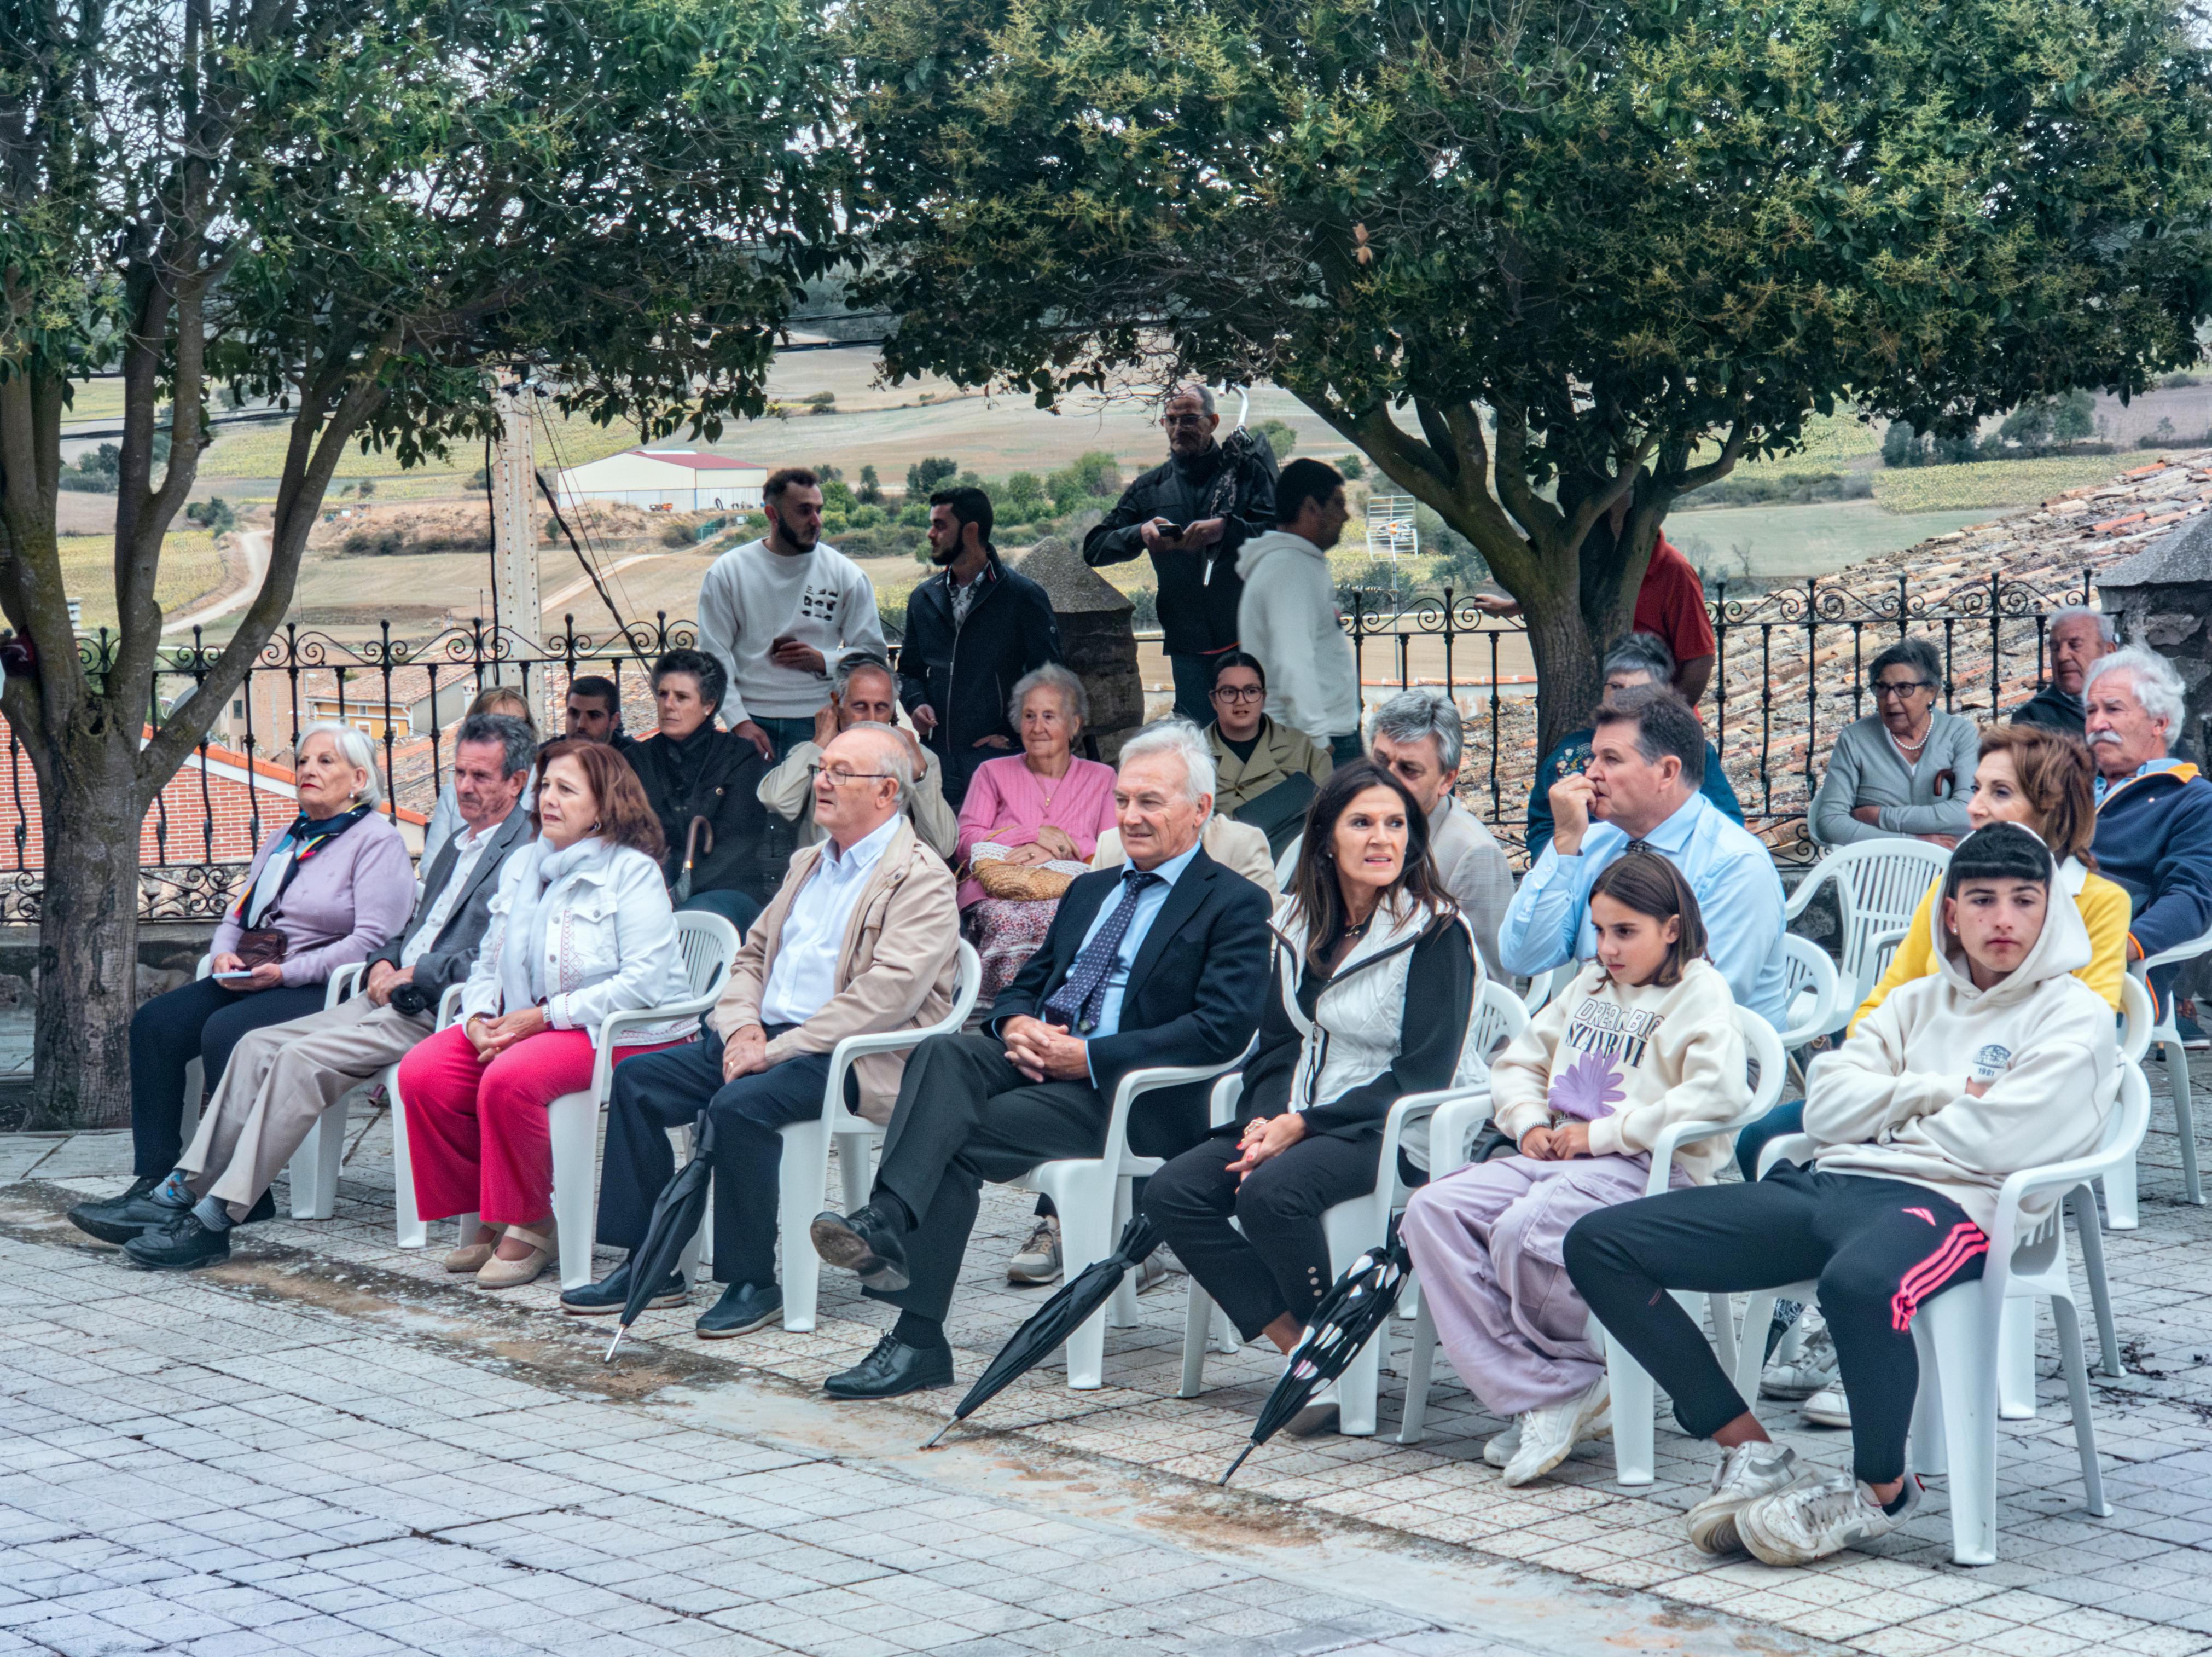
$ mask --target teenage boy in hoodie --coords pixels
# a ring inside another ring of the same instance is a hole
[[[1713,1555],[1746,1548],[1768,1564],[1800,1565],[1895,1530],[1921,1499],[1904,1457],[1919,1376],[1911,1319],[1932,1296],[1980,1276],[2002,1181],[2016,1170],[2082,1155],[2097,1145],[2113,1103],[2117,1051],[2109,1004],[2071,974],[2091,959],[2090,940],[2073,902],[2051,902],[2053,862],[2041,841],[2020,825],[1999,822],[1971,833],[1954,852],[1941,903],[1929,912],[1940,971],[1897,989],[1808,1077],[1804,1126],[1814,1148],[1808,1163],[1778,1162],[1761,1180],[1669,1192],[1589,1214],[1568,1232],[1563,1255],[1571,1280],[1594,1313],[1673,1398],[1679,1423],[1723,1448],[1710,1494],[1685,1515],[1692,1544]],[[1810,1478],[1790,1450],[1772,1444],[1670,1290],[1737,1293],[1815,1278],[1851,1408],[1852,1471]]]
[[[1327,464],[1308,459],[1294,460],[1282,469],[1275,486],[1277,529],[1246,541],[1238,557],[1237,573],[1244,585],[1237,616],[1240,647],[1265,664],[1267,716],[1307,734],[1340,765],[1359,757],[1361,702],[1355,653],[1340,624],[1328,557],[1348,517],[1342,477]]]

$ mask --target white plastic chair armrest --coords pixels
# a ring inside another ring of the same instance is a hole
[[[2212,951],[2212,932],[2161,952],[2145,959],[2140,964],[2145,972],[2168,965],[2193,960]]]
[[[1409,1125],[1431,1118],[1439,1108],[1454,1100],[1487,1093],[1486,1085],[1431,1090],[1402,1096],[1394,1103],[1387,1115],[1378,1156],[1378,1181],[1394,1179],[1404,1132]]]
[[[1660,1195],[1668,1190],[1674,1158],[1680,1145],[1720,1135],[1735,1133],[1756,1117],[1719,1120],[1691,1121],[1669,1124],[1662,1130],[1653,1146],[1644,1195]]]
[[[1219,1077],[1209,1096],[1209,1126],[1216,1130],[1234,1121],[1243,1088],[1243,1078],[1241,1072],[1233,1072]]]
[[[1778,1161],[1786,1159],[1801,1162],[1812,1155],[1817,1143],[1809,1135],[1800,1133],[1776,1136],[1762,1148],[1758,1169],[1761,1177]]]
[[[1808,905],[1814,895],[1833,878],[1832,872],[1827,866],[1828,859],[1825,857],[1808,872],[1785,901],[1784,918],[1785,927],[1797,917]]]
[[[453,1022],[459,1014],[465,987],[465,984],[456,984],[448,986],[441,997],[436,1017],[437,1028],[443,1029]]]
[[[1238,1055],[1217,1064],[1140,1068],[1125,1073],[1115,1092],[1105,1142],[1109,1154],[1126,1150],[1127,1119],[1136,1097],[1144,1092],[1212,1080],[1243,1063],[1256,1045],[1256,1034]]]
[[[332,973],[326,987],[326,1006],[335,1006],[360,992],[366,972],[366,962],[345,964]]]

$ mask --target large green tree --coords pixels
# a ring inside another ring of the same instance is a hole
[[[1808,415],[1843,405],[1945,429],[2075,385],[2134,391],[2160,369],[2191,361],[2209,296],[2207,70],[2180,0],[854,0],[848,24],[860,82],[848,129],[874,258],[856,297],[897,314],[888,369],[1023,388],[1047,402],[1071,387],[1160,382],[1176,372],[1285,385],[1476,546],[1526,613],[1541,687],[1545,745],[1581,721],[1598,693],[1597,646],[1623,628],[1669,504],[1747,459],[1788,453]]]
[[[832,247],[827,199],[817,183],[825,112],[818,21],[799,0],[0,0],[0,611],[37,653],[37,675],[10,678],[0,705],[33,765],[46,832],[32,1122],[56,1125],[115,1121],[128,1102],[126,1029],[134,1004],[139,825],[155,795],[201,739],[289,606],[301,554],[336,465],[349,442],[392,451],[403,464],[490,427],[487,375],[535,372],[567,407],[637,420],[654,436],[685,421],[711,435],[729,411],[758,411],[776,325]],[[279,407],[290,422],[266,576],[228,644],[209,655],[199,687],[145,737],[162,618],[154,596],[164,534],[189,496],[217,397]],[[125,391],[112,576],[119,627],[106,660],[88,660],[73,635],[58,553],[55,494],[72,378],[116,371]]]

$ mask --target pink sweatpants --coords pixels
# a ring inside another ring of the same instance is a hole
[[[1585,1214],[1642,1196],[1649,1172],[1649,1157],[1610,1155],[1565,1161],[1535,1161],[1516,1154],[1463,1168],[1414,1192],[1401,1225],[1433,1318],[1440,1343],[1460,1377],[1493,1414],[1508,1417],[1575,1398],[1604,1370],[1601,1350],[1587,1338],[1589,1313],[1563,1266],[1562,1248],[1566,1232]],[[1691,1183],[1678,1165],[1671,1185]]]
[[[590,1087],[596,1057],[592,1036],[581,1030],[550,1030],[519,1042],[484,1065],[460,1024],[452,1025],[413,1047],[401,1062],[398,1081],[404,1105],[418,1214],[426,1221],[475,1211],[489,1226],[532,1225],[544,1220],[551,1209],[552,1165],[547,1108],[556,1097]],[[682,1043],[625,1046],[616,1062]]]

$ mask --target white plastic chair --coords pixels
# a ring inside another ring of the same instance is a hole
[[[1158,1173],[1164,1159],[1137,1155],[1127,1148],[1127,1122],[1137,1097],[1162,1088],[1206,1081],[1241,1065],[1252,1049],[1249,1042],[1243,1052],[1219,1064],[1139,1069],[1126,1072],[1115,1089],[1100,1157],[1057,1160],[1037,1165],[1009,1184],[1050,1197],[1060,1217],[1065,1282],[1072,1282],[1084,1270],[1111,1252],[1133,1210],[1132,1180]],[[1105,1326],[1133,1327],[1138,1322],[1133,1273],[1127,1276],[1109,1302],[1070,1335],[1065,1349],[1070,1389],[1094,1391],[1103,1385]]]
[[[738,946],[738,934],[731,922],[717,914],[680,911],[673,917],[687,984],[687,995],[670,1005],[609,1014],[595,1032],[595,1063],[591,1087],[557,1096],[547,1108],[553,1165],[553,1203],[562,1288],[578,1288],[589,1282],[596,1210],[599,1112],[610,1097],[620,1033],[626,1030],[707,1014],[718,1000]]]
[[[2157,1009],[2157,1020],[2148,1039],[2160,1046],[2166,1067],[2168,1093],[2175,1112],[2186,1200],[2201,1206],[2204,1201],[2199,1173],[2187,1056],[2177,1026],[2179,996],[2169,996],[2164,1007]],[[2212,951],[2212,932],[2129,966],[2130,974],[2147,980],[2152,969],[2191,961]]]
[[[1779,1038],[1785,1052],[1796,1052],[1816,1038],[1837,1028],[1852,1010],[1841,1006],[1840,981],[1834,965],[1826,950],[1808,939],[1786,933],[1784,940],[1786,976],[1784,1003],[1788,1023]]]
[[[952,1004],[945,1017],[931,1026],[844,1038],[832,1050],[820,1118],[783,1126],[779,1197],[779,1231],[781,1246],[782,1327],[787,1331],[805,1332],[816,1327],[821,1263],[811,1244],[809,1227],[826,1200],[829,1155],[833,1142],[837,1149],[845,1212],[851,1213],[867,1201],[870,1150],[884,1134],[882,1126],[844,1107],[845,1078],[854,1061],[866,1055],[903,1051],[933,1035],[958,1033],[979,997],[981,964],[974,947],[963,940],[957,944]],[[708,1252],[695,1244],[687,1278]],[[713,1224],[711,1198],[702,1228],[702,1239]]]
[[[1589,1325],[1592,1337],[1604,1344],[1608,1374],[1617,1483],[1626,1487],[1652,1483],[1656,1466],[1656,1385],[1621,1343],[1604,1337],[1602,1328],[1593,1313]],[[1662,1130],[1653,1148],[1644,1195],[1656,1196],[1668,1190],[1674,1156],[1680,1146],[1720,1135],[1729,1136],[1769,1113],[1778,1098],[1785,1067],[1780,1039],[1763,1018],[1738,1007],[1735,1015],[1759,1076],[1749,1105],[1734,1118],[1677,1124]],[[1723,1370],[1735,1371],[1738,1362],[1735,1329],[1729,1295],[1706,1295],[1716,1355]],[[1755,1347],[1764,1357],[1763,1331],[1771,1307],[1758,1320],[1747,1317],[1742,1344],[1747,1351]],[[1679,1292],[1676,1296],[1687,1308],[1691,1296]]]
[[[1554,968],[1533,975],[1520,998],[1525,1012],[1532,1016],[1547,1004],[1552,996],[1571,981],[1583,963],[1571,959]]]
[[[1807,874],[1785,905],[1785,925],[1796,920],[1823,885],[1836,885],[1842,926],[1841,977],[1854,1008],[1863,1002],[1880,975],[1874,965],[1875,940],[1883,933],[1906,929],[1929,886],[1946,871],[1950,853],[1929,842],[1906,838],[1858,842],[1832,850]]]
[[[2087,1382],[2086,1353],[2069,1276],[2063,1202],[2024,1227],[2020,1209],[2023,1198],[2042,1191],[2071,1192],[2133,1156],[2148,1125],[2148,1085],[2138,1064],[2124,1057],[2120,1060],[2118,1096],[2099,1148],[2086,1157],[2014,1173],[2002,1186],[1981,1281],[1956,1285],[1922,1304],[1912,1323],[1921,1373],[1908,1460],[1923,1475],[1948,1475],[1955,1563],[1965,1565],[1996,1563],[1996,1459],[2001,1355],[2006,1322],[2032,1323],[2033,1301],[2050,1301],[2069,1398],[2088,1513],[2104,1518],[2113,1512],[2102,1488]],[[1812,1302],[1818,1285],[1808,1282],[1751,1295],[1746,1315],[1747,1331],[1762,1326],[1778,1297]],[[1758,1366],[1747,1338],[1735,1382],[1746,1398],[1757,1397]],[[1808,1154],[1810,1142],[1795,1135],[1771,1142],[1763,1160]]]
[[[1293,838],[1275,863],[1275,884],[1278,892],[1286,892],[1291,890],[1303,844],[1303,833]]]
[[[428,1226],[420,1216],[416,1199],[405,1108],[399,1084],[399,1064],[397,1061],[384,1070],[380,1082],[385,1092],[391,1126],[397,1246],[418,1249],[428,1245]],[[434,1026],[442,1031],[459,1016],[465,984],[450,985],[441,996]],[[479,1219],[474,1212],[458,1216],[459,1239],[464,1245],[473,1238]]]
[[[2141,1065],[2144,1061],[2157,1020],[2148,987],[2141,978],[2130,971],[2122,980],[2122,1005],[2118,1036],[2122,1056]],[[2135,1229],[2139,1225],[2138,1179],[2136,1161],[2132,1158],[2104,1177],[2105,1225],[2112,1230]]]

